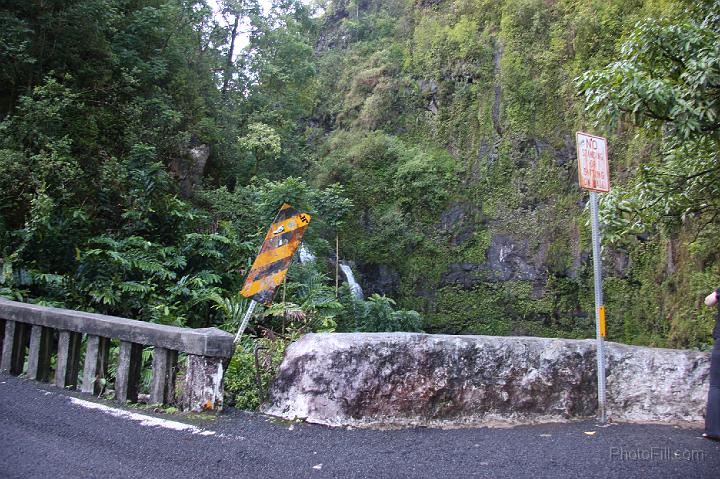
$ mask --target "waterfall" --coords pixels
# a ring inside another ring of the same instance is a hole
[[[309,250],[303,242],[299,249],[299,259],[301,264],[311,263],[316,261],[316,256]]]
[[[364,299],[364,295],[361,287],[357,282],[350,266],[341,262],[339,266],[342,271],[350,288],[353,297],[357,299]],[[303,242],[301,244],[298,250],[300,264],[306,264],[313,263],[318,259]]]
[[[350,288],[352,294],[355,299],[364,299],[364,295],[361,286],[357,283],[355,279],[352,271],[349,265],[342,263],[341,262],[340,267],[342,271],[345,276]]]

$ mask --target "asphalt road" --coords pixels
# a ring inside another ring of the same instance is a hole
[[[265,478],[301,477],[318,478],[459,478],[472,477],[503,478],[586,477],[609,478],[720,478],[720,443],[700,438],[701,430],[662,425],[615,424],[603,427],[589,421],[560,424],[531,425],[500,429],[484,428],[446,430],[423,428],[378,431],[326,427],[300,423],[276,422],[262,415],[233,411],[213,419],[196,419],[129,408],[117,409],[115,405],[14,377],[0,374],[0,478],[82,477],[115,478],[240,477]]]

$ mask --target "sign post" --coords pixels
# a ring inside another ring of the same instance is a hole
[[[307,213],[300,213],[285,202],[277,214],[267,233],[259,253],[256,258],[247,277],[240,294],[252,300],[235,337],[235,344],[239,341],[258,302],[268,305],[272,303],[273,296],[278,286],[284,281],[292,258],[299,245],[311,219]]]
[[[606,331],[605,318],[605,308],[603,300],[600,234],[597,193],[610,191],[607,146],[607,139],[577,131],[576,136],[579,179],[580,187],[590,191],[590,206],[592,221],[592,239],[594,274],[596,333],[597,356],[598,394],[598,418],[601,423],[606,423],[606,387],[604,345],[604,339]]]

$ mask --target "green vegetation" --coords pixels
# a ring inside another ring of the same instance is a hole
[[[587,108],[596,113],[598,119],[611,125],[620,121],[631,122],[657,144],[657,155],[642,165],[634,180],[616,189],[606,200],[607,221],[616,238],[643,231],[659,223],[671,228],[676,227],[688,216],[710,224],[720,215],[720,181],[717,174],[718,150],[720,143],[720,107],[718,103],[720,79],[720,54],[714,46],[720,42],[720,15],[717,2],[699,2],[673,18],[650,19],[638,22],[620,48],[620,59],[601,69],[587,72],[577,82],[586,99]]]
[[[711,312],[700,308],[700,298],[720,282],[718,136],[720,5],[714,0],[558,0],[329,1],[320,12],[299,1],[278,1],[265,13],[256,0],[220,0],[215,15],[206,0],[59,0],[52,2],[10,0],[0,14],[0,292],[6,297],[183,326],[236,329],[247,302],[236,294],[271,219],[284,201],[314,216],[305,240],[319,259],[312,264],[294,264],[272,307],[259,311],[229,370],[228,389],[239,407],[258,405],[254,351],[261,345],[261,383],[266,386],[289,341],[312,331],[420,331],[457,334],[523,334],[580,338],[594,335],[592,280],[586,195],[577,188],[573,131],[586,130],[609,137],[613,192],[602,197],[608,339],[636,344],[706,348],[710,341]],[[354,300],[347,287],[335,288],[335,245],[361,276],[368,300]],[[248,45],[240,45],[239,31],[247,31]]]
[[[609,137],[614,191],[603,200],[606,240],[604,257],[610,340],[659,346],[708,347],[712,312],[699,309],[699,299],[719,281],[718,255],[711,245],[718,228],[715,183],[717,166],[716,106],[717,2],[648,1],[629,2],[510,0],[503,2],[448,0],[440,2],[367,2],[358,12],[343,2],[334,2],[324,19],[317,62],[320,88],[327,91],[312,116],[329,130],[323,141],[313,138],[318,157],[311,175],[318,187],[337,181],[344,184],[358,214],[341,230],[341,237],[363,236],[344,248],[367,272],[389,267],[400,278],[392,289],[399,304],[422,311],[426,332],[592,337],[594,329],[589,234],[584,194],[577,189],[573,131],[588,130]],[[366,24],[387,25],[382,19],[400,18],[393,28],[367,29]],[[349,23],[357,28],[348,36]]]

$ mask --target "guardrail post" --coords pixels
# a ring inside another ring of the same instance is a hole
[[[121,340],[115,388],[115,399],[119,402],[136,402],[138,397],[138,385],[142,360],[142,345]]]
[[[69,331],[59,330],[58,347],[55,375],[55,384],[57,387],[64,388],[68,387],[73,388],[77,387],[79,367],[81,340],[81,334]]]
[[[185,375],[182,402],[183,409],[197,412],[207,410],[222,410],[223,404],[224,390],[223,386],[224,368],[227,361],[222,358],[192,355],[188,355],[187,369]]]
[[[14,339],[16,322],[12,321],[6,321],[4,327],[2,356],[0,356],[0,370],[4,371],[8,371],[11,369],[12,355],[12,351],[14,347]]]
[[[1,359],[3,350],[5,333],[5,321],[4,319],[0,319],[0,361]]]
[[[175,373],[177,361],[177,352],[160,347],[155,347],[153,352],[152,381],[150,389],[150,402],[154,404],[169,404],[173,402],[174,398],[174,393]]]
[[[178,356],[179,352],[174,350],[169,350],[169,356],[168,381],[166,386],[166,402],[169,404],[174,404],[177,402],[176,391],[176,384],[178,368]]]
[[[81,392],[97,395],[101,393],[103,387],[101,380],[106,376],[108,363],[109,347],[109,338],[92,335],[88,335]]]
[[[27,377],[30,379],[43,382],[47,382],[49,378],[52,347],[52,330],[43,326],[33,325],[31,329]]]
[[[5,335],[2,356],[0,359],[0,370],[7,371],[11,374],[16,375],[21,374],[23,369],[25,356],[25,350],[29,337],[27,324],[8,320],[5,326]]]

